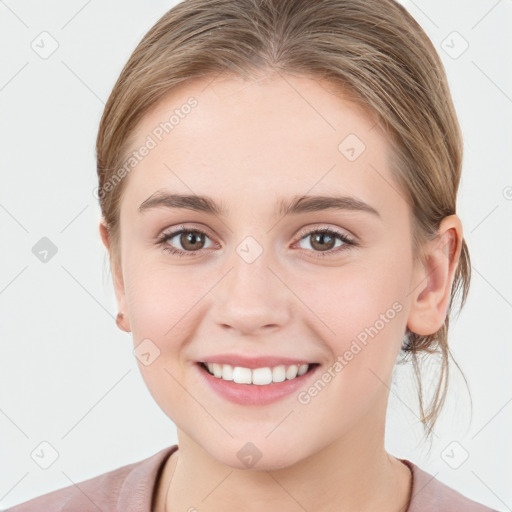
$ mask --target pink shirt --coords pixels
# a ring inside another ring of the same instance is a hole
[[[157,481],[168,457],[177,449],[179,445],[172,445],[145,459],[119,468],[73,485],[53,491],[10,508],[4,512],[91,512],[95,511],[108,512],[152,512],[152,503]],[[497,512],[467,498],[441,482],[406,459],[399,459],[412,470],[412,490],[410,504],[406,512]]]

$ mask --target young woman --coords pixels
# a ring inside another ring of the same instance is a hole
[[[462,156],[462,139],[442,64],[428,37],[405,9],[392,0],[185,0],[165,14],[142,40],[123,69],[105,108],[97,140],[98,190],[103,216],[99,233],[109,253],[121,329],[132,333],[140,370],[154,399],[177,427],[179,443],[144,460],[15,506],[12,511],[86,510],[159,512],[223,510],[433,512],[490,510],[451,489],[409,461],[391,456],[384,448],[385,419],[392,372],[398,357],[405,354],[415,362],[424,354],[439,352],[444,360],[432,403],[419,405],[427,434],[431,431],[444,401],[449,357],[447,330],[451,308],[460,290],[463,305],[471,277],[469,257],[456,207]]]

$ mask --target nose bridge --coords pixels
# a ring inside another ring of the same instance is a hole
[[[269,249],[265,249],[252,237],[246,237],[236,248],[228,263],[229,272],[219,284],[214,301],[214,319],[217,324],[234,328],[242,332],[248,333],[266,326],[281,326],[287,322],[290,311],[288,302],[290,298],[285,286],[275,274],[276,270],[275,259]]]

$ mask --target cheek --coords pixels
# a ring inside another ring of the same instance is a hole
[[[205,294],[215,281],[211,275],[211,271],[206,272],[204,276],[191,265],[185,265],[173,267],[161,263],[157,264],[148,261],[146,266],[141,258],[138,264],[134,265],[128,273],[129,279],[125,280],[125,291],[130,317],[131,326],[134,337],[138,339],[144,337],[170,341],[179,334],[182,338],[188,314]]]
[[[194,332],[198,325],[202,305],[198,303],[216,281],[212,278],[199,278],[195,276],[191,266],[171,269],[168,265],[160,267],[153,264],[151,268],[142,264],[135,265],[125,283],[125,288],[135,353],[142,378],[155,401],[171,420],[180,425],[183,418],[191,416],[190,406],[182,384],[186,382],[188,373],[186,347],[189,341],[194,338]]]
[[[320,379],[324,380],[331,391],[319,397],[317,407],[331,407],[334,399],[339,406],[334,413],[340,425],[360,417],[379,403],[379,398],[387,394],[390,379],[402,341],[406,323],[405,290],[402,273],[407,272],[407,261],[390,258],[384,266],[381,260],[368,264],[352,265],[337,269],[329,268],[328,279],[318,275],[303,281],[299,287],[308,299],[307,306],[316,313],[312,321],[317,332],[329,349],[332,359]]]
[[[331,350],[333,357],[346,355],[345,359],[350,361],[350,366],[369,366],[386,369],[394,365],[397,353],[401,345],[406,323],[406,301],[408,290],[406,285],[411,269],[411,263],[405,255],[386,254],[384,250],[374,256],[336,268],[322,269],[321,273],[312,274],[302,279],[297,288],[303,291],[301,296],[307,297],[306,303],[320,322],[322,336]]]

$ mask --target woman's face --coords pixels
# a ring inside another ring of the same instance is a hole
[[[120,282],[115,286],[119,305],[132,332],[141,373],[154,399],[177,427],[211,457],[232,467],[245,468],[258,458],[257,468],[275,469],[285,467],[338,443],[382,443],[376,432],[383,430],[391,374],[405,333],[417,276],[412,253],[410,210],[388,164],[389,146],[375,121],[324,82],[287,75],[250,81],[227,77],[186,83],[165,97],[139,124],[132,148],[139,163],[126,175],[120,211],[121,249]],[[317,363],[295,380],[267,385],[234,383],[208,375],[198,362],[212,361],[250,368],[270,367],[257,372],[234,370],[242,378],[281,376],[280,363]],[[182,229],[188,231],[161,242],[163,235]],[[274,362],[241,360],[245,358],[274,358]],[[191,196],[180,201],[170,195]]]

